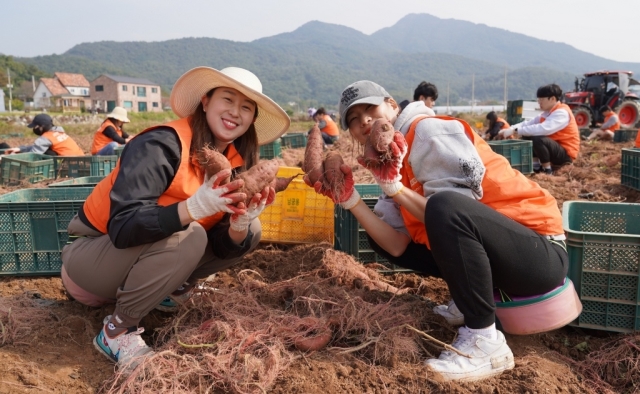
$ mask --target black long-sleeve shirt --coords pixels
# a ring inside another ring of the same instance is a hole
[[[504,125],[504,122],[501,122],[499,121],[495,123],[491,129],[487,130],[487,132],[490,136],[490,140],[491,139],[495,138],[500,131]]]
[[[123,129],[122,132],[122,137],[118,135],[116,131],[113,126],[109,126],[104,129],[102,133],[109,138],[120,144],[125,144],[126,140],[129,136]]]
[[[168,237],[176,232],[184,230],[180,222],[177,203],[166,206],[158,206],[158,198],[168,189],[178,170],[181,156],[181,145],[176,132],[169,127],[161,127],[152,131],[141,134],[128,143],[122,153],[120,160],[120,169],[112,187],[110,195],[110,218],[108,224],[108,235],[116,248],[123,249],[159,241]],[[230,258],[239,256],[246,252],[250,246],[253,235],[250,231],[242,244],[238,245],[228,235],[228,216],[208,231],[208,239],[213,248],[214,254],[220,258]],[[95,229],[81,209],[79,216],[83,223]]]

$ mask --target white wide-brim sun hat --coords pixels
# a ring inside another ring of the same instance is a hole
[[[121,107],[115,107],[112,111],[112,112],[107,115],[107,118],[113,118],[121,121],[125,123],[129,123],[130,121],[128,117],[127,116],[127,112],[125,108]]]
[[[258,107],[258,116],[254,122],[259,145],[267,144],[274,141],[287,131],[290,125],[290,119],[286,113],[278,104],[262,93],[262,85],[258,77],[249,71],[238,67],[229,67],[219,70],[208,67],[197,67],[188,71],[177,80],[172,90],[170,97],[171,107],[175,114],[181,118],[191,116],[199,105],[203,96],[213,88],[222,87],[228,87],[238,90],[256,103]]]

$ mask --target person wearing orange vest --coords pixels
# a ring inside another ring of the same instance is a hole
[[[339,137],[339,130],[337,124],[333,120],[326,112],[325,107],[321,107],[313,114],[313,119],[316,123],[321,131],[321,134],[325,145],[330,145],[337,141]]]
[[[450,320],[461,318],[458,324],[464,322],[452,346],[469,357],[444,350],[438,359],[427,359],[426,365],[445,380],[478,380],[493,376],[514,367],[514,357],[502,333],[496,329],[494,289],[498,288],[510,294],[528,296],[546,293],[562,284],[569,268],[561,215],[555,199],[544,189],[511,167],[507,159],[492,151],[486,142],[463,120],[437,115],[421,101],[410,103],[400,114],[398,105],[382,86],[370,81],[357,81],[342,91],[339,108],[343,130],[347,128],[355,140],[364,145],[373,128],[389,122],[396,131],[388,147],[388,160],[373,164],[359,157],[358,161],[370,171],[385,195],[380,198],[373,211],[363,202],[353,184],[353,176],[349,165],[341,166],[346,181],[338,196],[324,186],[324,178],[313,185],[314,189],[350,211],[365,230],[373,248],[392,263],[445,279],[454,302],[436,307],[433,311]]]
[[[486,119],[490,121],[486,132],[485,133],[483,138],[486,140],[493,140],[498,134],[500,130],[506,129],[510,127],[508,122],[502,118],[498,117],[495,111],[491,111],[486,115]]]
[[[238,192],[243,180],[222,183],[227,178],[257,165],[259,160],[259,145],[270,143],[280,137],[290,125],[290,119],[278,104],[262,93],[262,85],[257,76],[245,69],[229,67],[219,71],[208,67],[197,67],[182,75],[174,85],[170,98],[172,109],[179,119],[141,132],[127,144],[114,170],[96,186],[68,227],[69,236],[77,238],[62,250],[62,281],[69,294],[79,302],[93,307],[115,302],[115,312],[105,318],[103,326],[92,344],[127,373],[152,352],[140,336],[144,329],[137,327],[142,318],[155,308],[164,311],[172,311],[198,293],[205,278],[234,264],[257,246],[261,236],[260,214],[275,198],[275,190],[268,186],[253,196]],[[214,149],[226,156],[232,166],[208,177],[198,157],[205,146]],[[248,207],[244,202],[249,197]]]
[[[621,126],[618,115],[607,105],[600,107],[599,111],[604,117],[604,121],[598,129],[594,129],[590,135],[585,140],[590,141],[597,138],[601,140],[608,140],[610,141],[614,139],[615,132],[620,129]]]
[[[28,153],[26,152],[56,156],[84,156],[84,152],[70,136],[64,132],[63,128],[54,126],[52,118],[47,114],[37,114],[27,127],[32,128],[34,133],[38,136],[33,145],[21,146],[17,148],[10,148],[5,151],[5,154],[20,153]]]
[[[580,148],[580,137],[579,130],[571,109],[565,104],[560,101],[562,96],[562,90],[556,83],[540,87],[537,91],[538,104],[543,113],[530,120],[519,123],[499,132],[497,139],[502,139],[510,137],[516,131],[523,139],[532,141],[533,159],[533,168],[535,173],[553,174],[552,165],[560,166],[571,163],[577,158]]]
[[[130,122],[125,108],[119,107],[115,107],[98,129],[94,135],[91,151],[91,155],[115,155],[115,149],[120,146],[126,144],[131,138],[122,128],[124,124]]]

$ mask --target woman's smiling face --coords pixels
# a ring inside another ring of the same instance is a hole
[[[394,122],[397,116],[398,111],[398,107],[393,99],[387,99],[381,105],[363,104],[355,105],[348,110],[346,116],[346,121],[352,137],[362,144],[365,143],[368,135],[371,131],[371,126],[376,119],[381,118]]]
[[[211,97],[203,97],[202,102],[208,125],[214,136],[216,141],[216,147],[220,152],[224,151],[229,144],[246,132],[255,119],[257,104],[235,88],[221,87],[215,89]]]

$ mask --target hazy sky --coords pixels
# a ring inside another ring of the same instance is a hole
[[[640,0],[610,0],[603,2],[592,0],[541,0],[533,1],[511,0],[331,0],[310,1],[304,0],[122,0],[93,1],[87,0],[0,0],[0,53],[26,57],[63,53],[78,43],[102,41],[158,41],[187,37],[209,37],[239,41],[247,41],[292,31],[309,21],[314,20],[347,26],[368,34],[392,25],[408,13],[427,13],[445,19],[451,18],[484,24],[542,39],[566,43],[584,51],[617,61],[640,62]]]

